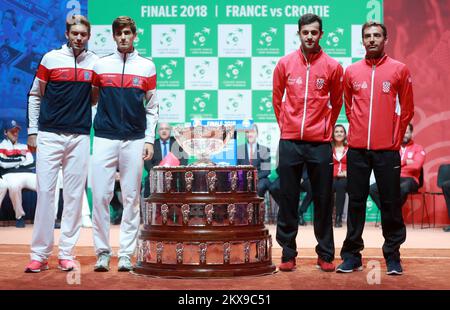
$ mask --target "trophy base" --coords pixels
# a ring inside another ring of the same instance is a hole
[[[138,260],[133,270],[135,274],[147,275],[160,277],[195,278],[227,277],[267,275],[274,273],[275,267],[271,259],[272,254],[270,236],[268,230],[261,225],[250,226],[206,227],[186,227],[144,226],[139,238],[138,247]]]
[[[138,240],[137,251],[137,261],[133,271],[137,274],[161,277],[186,278],[199,278],[271,275],[275,270],[272,260],[272,239],[268,230],[264,227],[265,209],[263,199],[257,196],[257,170],[250,166],[209,166],[199,167],[195,165],[190,167],[157,167],[152,169],[150,179],[151,196],[147,198],[143,214],[143,223]],[[211,162],[203,159],[195,164],[207,164]]]
[[[275,265],[266,263],[264,264],[250,264],[238,267],[232,265],[222,266],[207,266],[200,268],[197,266],[187,266],[185,265],[169,266],[160,265],[156,266],[144,266],[140,264],[136,265],[133,270],[133,274],[167,278],[223,278],[249,276],[263,276],[275,273]]]

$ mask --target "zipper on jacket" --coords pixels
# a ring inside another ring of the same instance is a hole
[[[374,80],[376,64],[372,66],[371,83],[370,102],[369,113],[368,132],[368,137],[367,148],[369,151],[370,147],[371,133],[372,113],[373,98],[374,86]]]
[[[77,81],[77,57],[79,56],[75,56],[75,53],[74,55],[75,70],[75,81]]]
[[[301,129],[301,138],[303,141],[304,129],[305,122],[306,116],[307,105],[308,91],[309,79],[310,67],[310,63],[307,63],[306,81],[305,90],[304,108],[302,120]]]
[[[122,125],[124,120],[123,117],[123,108],[124,100],[123,96],[124,90],[123,91],[124,83],[124,77],[125,67],[127,55],[128,54],[124,53],[123,62],[123,66],[121,80],[121,93],[122,97],[121,104],[121,119]]]

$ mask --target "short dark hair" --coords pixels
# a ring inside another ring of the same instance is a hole
[[[362,36],[364,39],[364,32],[366,28],[373,27],[381,27],[383,31],[383,34],[384,38],[387,38],[387,30],[386,26],[382,23],[374,21],[369,21],[364,24],[363,23],[362,30]]]
[[[69,17],[68,17],[66,21],[66,31],[69,32],[70,32],[70,30],[73,25],[77,25],[81,24],[86,26],[89,34],[91,33],[91,27],[90,23],[86,17],[82,15],[73,15]]]
[[[309,13],[302,15],[298,21],[298,30],[300,31],[302,26],[311,24],[315,22],[318,22],[320,31],[322,32],[322,19],[317,15]]]
[[[409,128],[412,133],[413,131],[413,127],[412,123],[409,123],[408,125],[408,129]]]
[[[113,34],[115,34],[116,30],[118,30],[124,27],[125,27],[129,26],[133,34],[136,34],[136,24],[134,20],[131,17],[127,16],[118,16],[113,22],[112,26]]]

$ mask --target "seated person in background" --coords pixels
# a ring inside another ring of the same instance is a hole
[[[307,210],[312,201],[312,190],[310,181],[307,173],[306,164],[303,169],[300,187],[300,193],[305,192],[306,194],[303,199],[300,206],[298,211],[299,217],[299,225],[304,226],[308,225],[304,219],[304,214]],[[271,184],[269,189],[270,193],[275,201],[279,205],[280,203],[280,194],[281,196],[280,187],[280,180],[278,176]],[[278,174],[278,167],[277,172]]]
[[[342,227],[342,216],[344,208],[346,191],[347,191],[347,153],[348,149],[346,140],[347,138],[346,130],[344,126],[340,124],[334,126],[332,146],[333,144],[333,162],[334,166],[333,179],[333,191],[336,192],[335,205],[336,210],[335,227]]]
[[[442,189],[445,200],[448,213],[448,217],[450,220],[450,175],[447,175],[447,177],[445,181],[444,181],[442,185]],[[442,229],[446,232],[450,232],[450,225],[446,226]]]
[[[401,164],[400,191],[401,203],[402,207],[406,201],[408,194],[412,192],[417,192],[419,188],[419,180],[425,157],[425,152],[422,146],[414,143],[412,139],[413,126],[410,122],[407,127],[400,150]],[[380,199],[377,185],[375,183],[370,186],[370,196],[379,209],[380,203]]]
[[[31,190],[36,191],[36,176],[33,171],[34,167],[34,159],[31,153],[28,149],[27,145],[18,143],[18,136],[21,128],[15,120],[6,121],[3,126],[5,138],[0,144],[0,168],[4,186],[6,184],[15,213],[16,219],[16,227],[21,228],[25,227],[25,221],[24,217],[25,213],[22,204],[22,189],[26,188]],[[0,207],[3,197],[0,192]]]
[[[0,209],[4,198],[6,194],[8,189],[7,188],[7,184],[6,182],[2,177],[0,173]]]
[[[268,191],[271,184],[270,180],[268,178],[271,172],[270,153],[270,149],[257,143],[258,131],[256,124],[253,124],[252,128],[246,132],[246,141],[245,145],[239,145],[237,153],[237,165],[250,165],[254,166],[257,170],[258,174],[258,186],[257,191],[259,197],[264,197],[265,192]]]
[[[158,166],[161,161],[170,153],[180,160],[180,165],[187,165],[188,156],[184,150],[179,146],[174,137],[171,137],[171,127],[168,123],[162,122],[158,124],[158,132],[159,138],[155,140],[154,145],[154,154],[152,159],[144,161],[144,167],[148,174],[150,174],[150,170],[155,166]],[[144,184],[144,197],[148,197],[150,194],[150,188],[149,177],[146,177]]]

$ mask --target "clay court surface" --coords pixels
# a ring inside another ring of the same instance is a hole
[[[22,271],[29,259],[29,247],[32,231],[32,224],[23,229],[12,227],[0,227],[0,289],[12,290],[23,289],[41,289],[45,290],[56,289],[83,289],[94,290],[105,289],[126,290],[130,289],[159,290],[259,290],[317,290],[350,290],[399,290],[412,289],[433,290],[450,289],[450,233],[443,232],[441,228],[423,229],[408,227],[408,237],[401,251],[404,270],[404,276],[386,276],[384,259],[382,257],[381,246],[383,242],[381,229],[368,222],[364,234],[366,248],[363,253],[365,271],[348,274],[324,273],[315,268],[316,255],[314,251],[315,241],[311,225],[300,227],[297,242],[299,252],[296,271],[287,273],[281,272],[266,276],[217,279],[167,279],[138,276],[133,274],[117,272],[117,257],[113,258],[111,262],[112,271],[105,273],[93,273],[95,258],[92,243],[92,229],[83,229],[75,254],[81,266],[81,273],[66,273],[57,269],[57,260],[54,254],[49,261],[50,270],[36,274],[26,274]],[[346,228],[341,228],[334,231],[337,257],[336,264],[341,261],[338,254],[345,236]],[[119,226],[111,226],[111,241],[115,252],[117,253]],[[281,251],[274,239],[273,258],[274,265],[280,263]],[[275,235],[275,226],[268,225],[273,239]],[[59,231],[55,230],[55,240],[58,240]],[[56,247],[53,253],[58,253]]]

